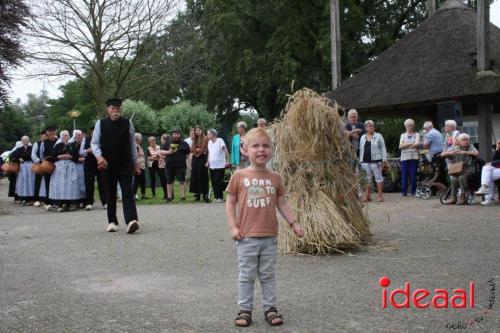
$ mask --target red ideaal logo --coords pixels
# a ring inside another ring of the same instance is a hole
[[[425,308],[429,307],[440,308],[475,308],[474,295],[474,290],[475,286],[473,281],[470,282],[468,292],[464,289],[454,289],[450,292],[445,289],[435,289],[433,294],[426,289],[422,288],[416,289],[415,291],[411,292],[410,282],[405,282],[404,288],[402,289],[397,288],[389,292],[389,297],[387,288],[391,282],[389,278],[384,276],[379,279],[379,283],[382,288],[382,308],[387,308],[387,302],[389,301],[393,308],[410,308],[410,301],[415,308]],[[404,300],[402,303],[397,303],[395,299],[397,295],[401,295]]]

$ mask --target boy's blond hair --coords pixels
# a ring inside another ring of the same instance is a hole
[[[253,128],[245,134],[245,145],[247,145],[254,139],[264,137],[271,143],[272,143],[272,139],[265,129],[261,128]]]

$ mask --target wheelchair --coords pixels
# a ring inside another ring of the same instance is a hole
[[[448,189],[449,185],[448,176],[447,176],[445,159],[438,154],[432,157],[430,162],[425,154],[421,154],[417,176],[417,183],[416,196],[424,200],[429,199],[435,192],[439,197]]]

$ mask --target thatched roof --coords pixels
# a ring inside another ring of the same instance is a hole
[[[341,87],[326,95],[341,105],[348,108],[364,109],[383,108],[425,102],[435,102],[469,96],[500,94],[500,29],[490,23],[490,49],[495,75],[479,76],[476,65],[476,12],[457,0],[449,0],[427,19],[414,31],[407,35],[368,64],[362,67],[351,77],[342,83]]]

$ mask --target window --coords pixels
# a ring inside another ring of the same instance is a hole
[[[474,144],[478,143],[478,122],[476,121],[464,121],[462,126],[458,128],[459,131],[465,133],[469,134],[470,138],[470,144]]]

